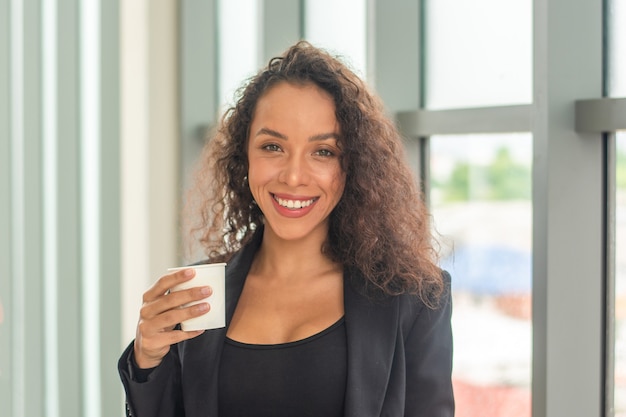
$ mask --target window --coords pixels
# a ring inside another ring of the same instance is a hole
[[[532,349],[531,304],[531,232],[532,228],[531,179],[532,146],[530,134],[494,134],[486,135],[431,136],[431,202],[436,231],[442,243],[442,267],[452,274],[453,314],[453,327],[455,346],[453,381],[457,406],[457,416],[494,415],[530,416],[530,394]]]
[[[431,0],[426,2],[426,72],[427,80],[426,103],[428,108],[435,109],[486,106],[527,103],[532,102],[532,13],[531,0],[510,0],[505,2],[498,0]]]
[[[442,242],[442,267],[452,272],[453,326],[455,349],[453,378],[458,416],[531,416],[532,323],[531,319],[532,283],[532,137],[530,133],[471,133],[473,128],[465,123],[468,134],[431,136],[429,140],[430,201],[436,228]],[[426,111],[458,109],[449,121],[441,124],[443,129],[470,108],[528,104],[532,102],[532,4],[530,0],[498,1],[431,0],[426,2],[424,19],[425,31],[425,71],[424,102]],[[487,125],[493,125],[494,114],[490,115]]]
[[[182,2],[120,1],[29,2],[0,0],[0,366],[0,412],[15,416],[106,416],[123,414],[123,394],[114,363],[134,333],[137,308],[124,311],[129,299],[138,304],[142,292],[173,258],[175,242],[175,231],[160,235],[172,220],[160,211],[143,208],[175,205],[175,198],[163,197],[164,177],[177,182],[175,164],[180,152],[162,152],[164,143],[180,149],[182,167],[188,168],[198,155],[207,125],[215,125],[218,107],[230,102],[240,81],[293,41],[303,37],[342,55],[381,92],[391,114],[412,113],[420,122],[406,144],[413,162],[431,175],[430,195],[435,221],[444,243],[443,266],[450,269],[454,279],[455,381],[458,394],[457,417],[473,412],[481,417],[530,415],[528,386],[532,361],[532,417],[571,416],[626,417],[626,160],[626,126],[609,128],[610,181],[616,185],[608,196],[615,241],[611,250],[614,291],[610,293],[615,310],[603,317],[603,248],[602,139],[607,129],[575,130],[572,109],[575,101],[600,97],[603,72],[609,97],[626,98],[626,5],[625,1],[551,0],[307,0],[233,0]],[[517,273],[532,263],[532,284],[510,273],[502,282],[515,296],[473,287],[472,273],[495,255],[511,254]],[[502,356],[502,346],[513,341],[496,339],[486,347],[480,343],[488,330],[475,325],[480,314],[490,323],[507,324],[506,335],[521,335],[514,352]],[[603,369],[604,330],[611,332],[609,368]],[[138,175],[129,179],[123,155],[130,156]],[[181,135],[167,128],[173,115],[180,117]],[[120,204],[138,215],[136,223],[119,214]],[[529,289],[532,294],[534,323],[527,321]],[[532,163],[533,201],[525,193]],[[491,229],[507,213],[506,232]],[[125,247],[128,234],[136,235],[142,244]],[[607,69],[602,64],[603,40],[608,40]],[[529,215],[532,219],[532,261],[529,257]],[[507,182],[493,173],[506,166]],[[123,189],[133,190],[136,200],[129,200]],[[176,93],[162,100],[162,89]],[[125,317],[132,317],[127,337]],[[478,254],[466,262],[468,250]],[[95,132],[97,141],[85,143]]]
[[[218,87],[220,105],[228,107],[234,104],[233,100],[235,92],[241,85],[243,81],[252,76],[258,71],[260,65],[258,36],[259,32],[258,18],[259,10],[259,2],[255,0],[230,0],[226,1],[220,0],[218,8],[219,12],[218,22],[219,32],[218,40],[219,44],[218,52],[219,76]]]
[[[344,0],[339,2],[332,0],[310,0],[305,2],[305,38],[316,46],[327,49],[330,53],[342,56],[344,62],[350,66],[360,76],[365,77],[367,68],[366,0]]]

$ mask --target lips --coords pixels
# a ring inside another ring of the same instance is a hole
[[[280,198],[274,195],[274,199],[283,207],[290,209],[298,209],[307,207],[311,205],[316,199],[299,200],[295,199],[286,199]]]
[[[318,201],[319,197],[298,197],[283,195],[272,194],[272,200],[278,212],[287,217],[300,217],[305,215],[310,212],[314,205]]]

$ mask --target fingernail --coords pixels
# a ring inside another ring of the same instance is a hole
[[[201,294],[207,296],[211,294],[211,288],[209,287],[201,287]]]
[[[192,269],[187,269],[184,271],[184,275],[187,277],[192,277],[195,273],[196,272]]]
[[[204,312],[209,310],[209,305],[206,303],[201,303],[197,305],[197,310],[200,312]]]

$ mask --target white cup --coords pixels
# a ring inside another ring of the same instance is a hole
[[[207,298],[186,304],[183,307],[194,305],[203,302],[207,302],[211,305],[209,311],[203,315],[186,320],[181,323],[181,327],[183,331],[188,331],[220,328],[225,327],[225,263],[216,263],[212,264],[205,264],[186,267],[169,268],[168,272],[174,272],[185,269],[195,269],[195,276],[190,280],[177,285],[171,289],[171,292],[178,291],[195,287],[208,286],[212,287],[212,294]]]

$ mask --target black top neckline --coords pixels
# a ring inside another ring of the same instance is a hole
[[[225,342],[233,346],[246,349],[281,349],[294,347],[314,341],[330,333],[341,326],[344,322],[346,316],[343,316],[333,324],[319,332],[305,338],[294,341],[275,344],[258,344],[241,342],[230,338],[226,335]]]

